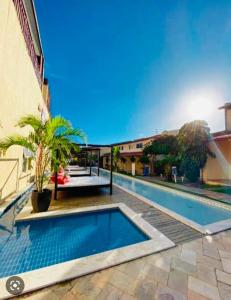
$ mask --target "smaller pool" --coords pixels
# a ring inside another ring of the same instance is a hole
[[[70,215],[50,217],[38,219],[16,222],[11,233],[8,231],[0,230],[0,278],[33,270],[52,265],[103,252],[149,240],[150,238],[145,234],[122,213],[119,208],[74,214]]]

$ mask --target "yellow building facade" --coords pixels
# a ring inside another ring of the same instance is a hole
[[[171,130],[169,131],[165,131],[160,134],[133,140],[131,141],[127,141],[113,144],[113,146],[118,146],[119,148],[120,154],[120,158],[117,165],[119,171],[127,173],[132,174],[132,167],[136,175],[143,175],[145,166],[140,160],[143,155],[143,150],[147,145],[151,144],[154,140],[158,139],[161,135],[176,135],[178,132],[178,130]],[[110,155],[105,155],[104,158],[103,162],[103,166],[104,168],[108,168],[110,164]]]
[[[144,166],[140,161],[140,159],[143,155],[143,150],[145,146],[149,144],[155,139],[159,136],[157,135],[153,136],[138,139],[131,141],[124,142],[116,144],[115,146],[118,146],[120,150],[120,158],[118,164],[118,168],[120,171],[132,174],[132,168],[134,168],[136,176],[137,175],[143,175],[144,171]]]
[[[37,21],[33,1],[28,0],[24,2],[23,0],[5,0],[0,2],[0,139],[13,134],[23,134],[27,135],[30,130],[28,127],[23,129],[15,127],[15,125],[21,117],[30,114],[41,116],[43,118],[49,118],[49,93],[46,82],[44,86],[43,69],[44,63]],[[11,148],[5,153],[0,153],[0,203],[9,196],[25,188],[29,183],[33,174],[33,166],[25,150],[17,146]],[[27,18],[29,27],[25,28],[20,22],[20,18]]]
[[[231,183],[231,103],[227,103],[219,109],[224,109],[225,115],[225,130],[220,132],[214,133],[211,141],[209,144],[210,150],[215,154],[215,158],[211,157],[208,158],[206,165],[203,171],[203,180],[208,183],[228,184],[229,186]]]

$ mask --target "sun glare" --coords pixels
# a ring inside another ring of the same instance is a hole
[[[217,113],[217,109],[219,105],[219,102],[217,93],[212,91],[208,92],[202,91],[196,91],[198,92],[193,91],[187,95],[186,94],[182,103],[182,112],[185,118],[189,120],[202,119],[206,121],[210,121]]]
[[[199,97],[195,99],[191,99],[187,105],[187,112],[189,117],[195,119],[207,119],[212,113],[214,108],[214,104],[212,100],[211,99],[207,99],[202,97]]]

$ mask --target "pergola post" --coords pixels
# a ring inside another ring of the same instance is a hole
[[[111,157],[110,162],[111,160],[110,169],[110,195],[112,195],[112,184],[113,170],[113,146],[111,146]]]
[[[57,196],[58,184],[58,173],[56,169],[55,174],[55,185],[54,196],[54,200],[57,200]],[[56,159],[59,160],[59,156],[58,149],[56,151]]]
[[[90,152],[90,177],[92,174],[92,168],[91,170],[92,164],[92,149]]]
[[[98,170],[97,174],[99,177],[100,173],[100,148],[98,151]]]
[[[86,170],[87,168],[87,159],[88,161],[87,151],[86,151],[82,153],[86,155],[84,155],[85,165]]]

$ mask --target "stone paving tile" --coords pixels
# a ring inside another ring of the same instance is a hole
[[[147,277],[149,281],[150,280],[166,285],[168,279],[169,273],[157,267],[150,265],[148,269],[148,271],[146,275],[146,279]]]
[[[73,286],[69,283],[62,283],[60,284],[53,289],[53,292],[60,298],[61,298],[67,294],[72,288]]]
[[[209,237],[212,237],[213,241],[216,243],[216,247],[220,250],[225,250],[225,247],[224,247],[222,235],[220,233],[212,236]]]
[[[131,295],[136,299],[145,300],[154,299],[154,297],[158,287],[158,283],[148,278],[145,278],[147,279],[136,281],[135,283]]]
[[[186,299],[191,300],[209,300],[209,298],[203,296],[191,290],[188,290],[188,296],[187,294],[188,298]]]
[[[81,295],[80,294],[77,299],[77,296],[78,295],[75,295],[71,292],[70,291],[68,292],[60,298],[58,299],[63,300],[72,300],[81,299]]]
[[[196,272],[197,270],[196,266],[188,263],[181,259],[176,257],[175,256],[172,260],[172,268],[176,269],[180,271],[192,274]]]
[[[76,296],[77,299],[97,299],[102,290],[96,287],[91,287],[93,288],[89,290],[89,289],[81,293],[78,293],[78,292],[73,295]],[[72,292],[71,290],[70,293]]]
[[[197,258],[197,264],[203,264],[203,265],[208,267],[209,268],[215,269],[216,268],[222,270],[222,265],[221,260],[214,259],[210,257],[203,255],[202,256],[198,255]]]
[[[138,299],[134,297],[125,293],[121,295],[123,296],[120,297],[120,300],[134,300]]]
[[[168,282],[168,287],[173,289],[185,295],[187,295],[188,287],[188,278],[187,273],[177,270],[172,270],[169,275]]]
[[[188,288],[193,291],[201,295],[213,300],[220,300],[219,292],[217,287],[211,285],[206,283],[203,281],[198,279],[191,276],[189,276],[188,281]]]
[[[226,284],[231,285],[231,274],[229,273],[224,272],[219,270],[216,270],[216,272],[217,280]]]
[[[186,296],[174,290],[167,287],[161,287],[159,288],[158,288],[156,293],[155,295],[155,299],[158,300],[186,300],[187,298]]]
[[[123,292],[112,285],[111,284],[107,284],[104,288],[98,295],[97,299],[104,300],[118,300],[122,297],[123,293]],[[79,299],[83,300],[80,298],[79,298]]]
[[[94,273],[90,279],[91,284],[101,289],[103,289],[113,275],[114,274],[114,270],[111,268],[98,272]]]
[[[218,284],[218,288],[220,293],[220,295],[222,299],[223,300],[230,300],[231,298],[231,285],[224,284],[219,282]]]
[[[231,259],[227,259],[223,258],[221,259],[223,268],[225,272],[231,273]]]
[[[69,292],[77,296],[86,297],[94,297],[98,295],[101,290],[100,288],[94,285],[91,281],[92,275],[86,275],[88,276],[81,277],[72,281],[71,284],[73,286],[71,290]]]
[[[224,235],[222,239],[223,241],[224,247],[226,251],[231,251],[231,234],[230,236],[226,235],[225,236]]]
[[[212,237],[208,236],[210,237],[204,237],[203,240],[203,255],[205,255],[213,258],[218,259],[220,258],[216,242],[214,242]]]
[[[171,266],[171,260],[172,260],[171,256],[161,256],[161,254],[157,254],[159,255],[153,256],[153,260],[151,256],[149,262],[149,263],[156,267],[158,267],[160,269],[165,271],[166,272],[170,272]]]
[[[42,300],[46,299],[53,300],[58,300],[61,298],[59,297],[54,293],[52,289],[48,288],[45,288],[45,289],[35,292],[37,293],[28,294],[26,295],[26,299],[29,300]],[[22,298],[25,298],[25,296],[22,296]]]
[[[187,248],[182,247],[182,249],[180,259],[192,265],[196,266],[196,258],[197,256],[195,251],[187,249]]]
[[[220,257],[226,259],[230,259],[231,261],[231,253],[226,251],[220,250],[219,251]]]
[[[117,272],[116,270],[111,278],[109,278],[109,283],[115,287],[123,291],[125,291],[128,287],[129,286],[133,283],[134,278],[118,270]]]
[[[183,246],[179,245],[178,246],[162,252],[161,253],[160,252],[161,256],[166,257],[170,257],[168,256],[175,257],[180,257],[182,249],[182,247]]]
[[[146,265],[146,261],[142,259],[140,259],[124,264],[122,264],[116,268],[122,272],[126,275],[132,278],[136,279],[139,274],[144,271],[144,269]]]
[[[208,266],[201,264],[197,264],[197,271],[196,276],[197,278],[215,286],[217,285],[216,275],[215,273],[215,269],[213,268],[209,268]]]

